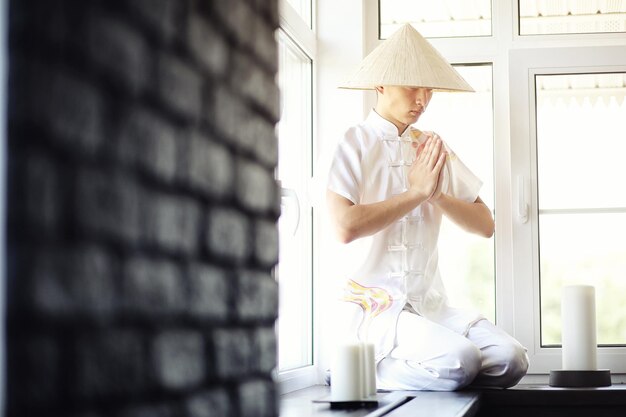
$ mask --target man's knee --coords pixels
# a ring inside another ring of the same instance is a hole
[[[505,358],[508,364],[508,368],[504,374],[508,377],[504,379],[504,389],[515,385],[526,375],[529,365],[528,356],[526,350],[521,345],[517,344],[510,345],[506,350],[506,354]]]
[[[493,384],[503,388],[511,387],[517,384],[526,373],[529,365],[528,358],[526,351],[519,343],[506,344],[489,347],[483,351],[485,368],[483,370],[483,374],[493,382]]]
[[[388,389],[406,389],[442,391],[454,391],[468,386],[481,371],[481,352],[477,347],[469,342],[460,344],[453,349],[446,352],[446,354],[433,360],[420,362],[415,361],[387,358],[380,362],[377,369],[380,385]]]
[[[476,346],[471,343],[466,343],[459,351],[459,365],[457,369],[454,370],[455,374],[454,381],[456,383],[452,390],[458,390],[470,384],[480,372],[482,359],[482,355],[480,350]]]

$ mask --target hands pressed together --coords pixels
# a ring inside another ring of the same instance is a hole
[[[431,134],[425,142],[417,147],[416,154],[416,158],[409,170],[408,174],[409,190],[415,193],[417,197],[424,201],[434,201],[441,195],[441,191],[443,167],[446,161],[447,153],[444,148],[441,138],[435,134]]]

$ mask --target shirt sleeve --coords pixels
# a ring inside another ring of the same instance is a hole
[[[331,165],[328,178],[327,189],[336,193],[350,200],[356,205],[360,202],[362,179],[362,170],[361,166],[362,154],[360,147],[352,131],[348,131],[345,136],[338,145],[335,151]]]
[[[477,198],[483,183],[460,159],[449,147],[446,143],[445,148],[448,153],[448,157],[446,163],[444,176],[447,180],[444,178],[444,186],[443,190],[445,193],[468,202],[474,202]]]

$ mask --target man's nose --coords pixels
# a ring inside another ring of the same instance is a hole
[[[424,107],[427,100],[426,92],[425,91],[420,89],[420,90],[417,91],[415,95],[415,102],[423,107]]]

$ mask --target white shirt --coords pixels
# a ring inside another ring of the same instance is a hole
[[[346,332],[356,338],[376,344],[376,360],[382,359],[394,348],[395,330],[398,315],[406,307],[423,316],[446,326],[463,335],[471,325],[483,317],[475,313],[448,307],[445,289],[439,273],[437,244],[442,214],[435,206],[425,202],[391,225],[370,236],[356,241],[363,253],[349,273],[342,278],[346,280],[341,311]],[[385,200],[408,189],[407,172],[415,158],[414,141],[422,142],[424,138],[419,130],[409,126],[399,137],[396,126],[372,110],[364,122],[349,129],[337,147],[329,174],[328,189],[350,200],[355,204],[367,204]],[[442,192],[469,202],[475,202],[482,183],[444,143],[449,156],[444,166]]]

